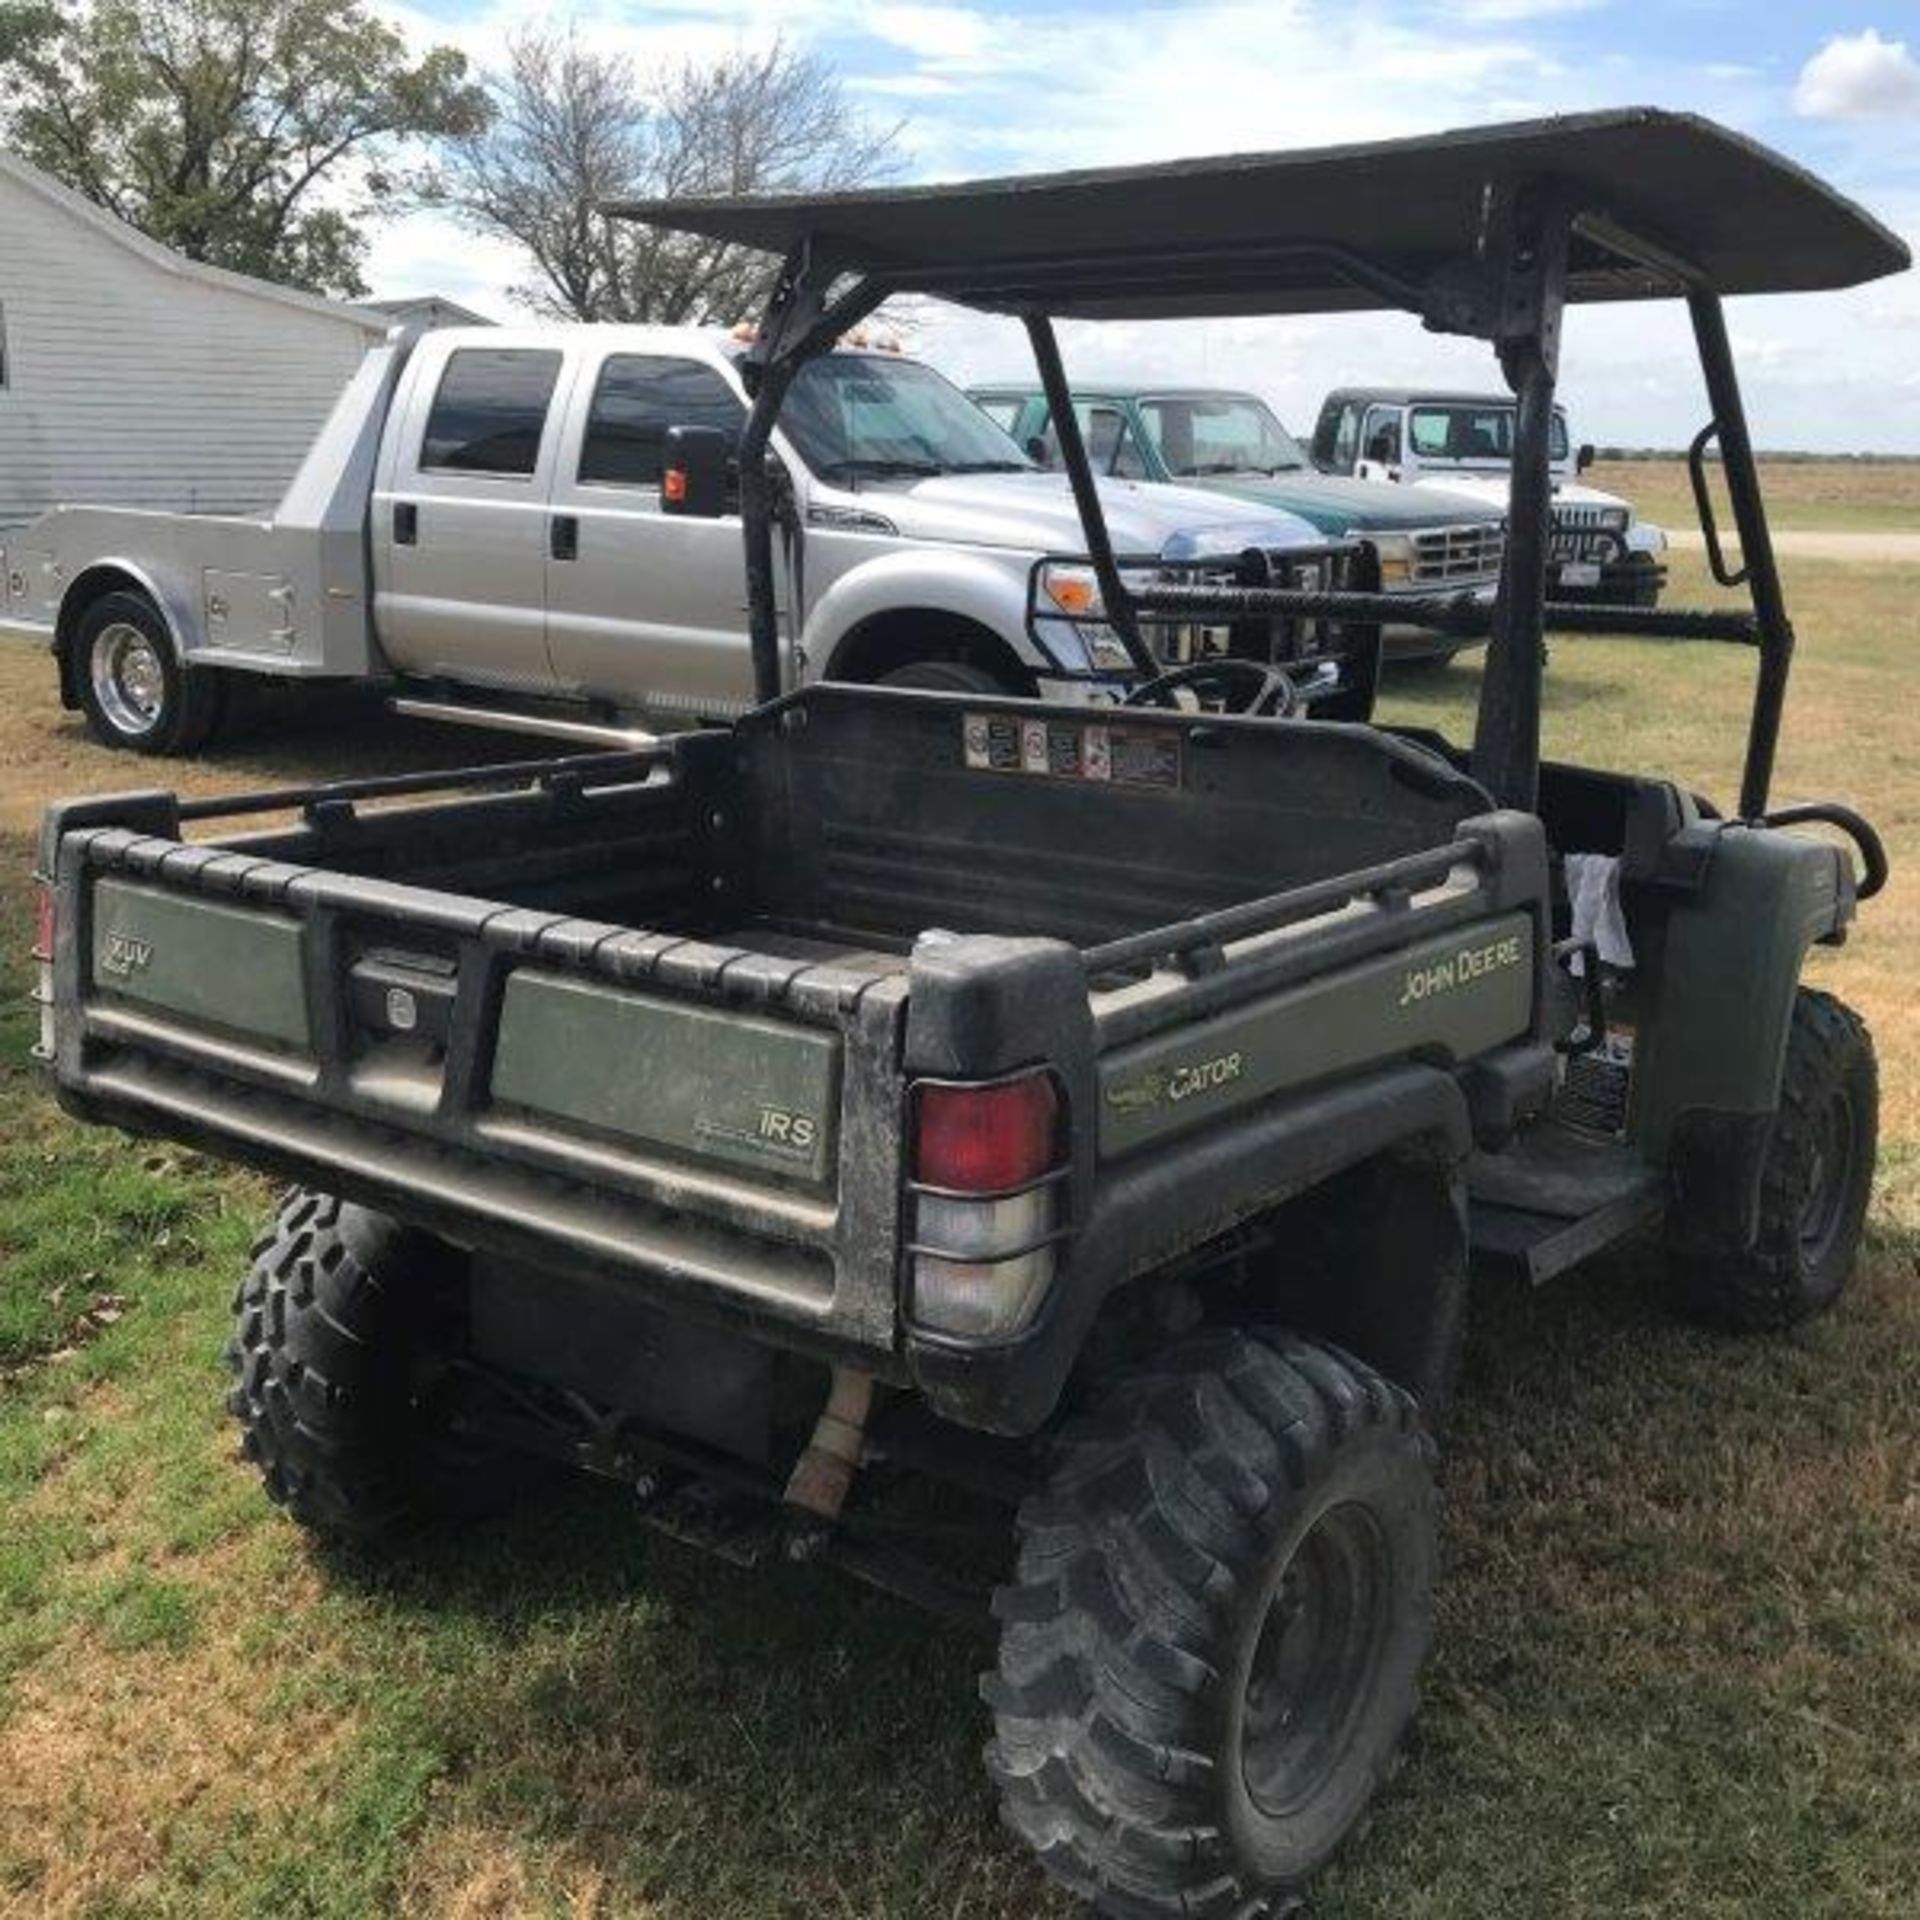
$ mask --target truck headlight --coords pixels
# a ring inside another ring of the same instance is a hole
[[[1048,562],[1040,571],[1039,588],[1042,595],[1057,610],[1076,620],[1099,620],[1105,617],[1104,602],[1097,575],[1091,566]]]
[[[1089,564],[1076,562],[1049,562],[1040,567],[1038,581],[1040,595],[1058,611],[1078,621],[1102,622],[1107,614],[1097,573]],[[1141,592],[1156,584],[1156,576],[1152,569],[1122,569],[1120,576],[1122,584],[1132,592]]]
[[[1378,556],[1380,584],[1383,589],[1412,582],[1414,575],[1414,545],[1410,534],[1381,533],[1367,535]]]
[[[1623,533],[1629,524],[1630,512],[1626,507],[1604,509],[1600,515],[1600,525],[1608,532]]]
[[[1131,671],[1135,662],[1107,620],[1106,609],[1097,574],[1091,566],[1080,562],[1047,562],[1039,568],[1036,580],[1036,597],[1041,613],[1051,610],[1071,621],[1071,630],[1087,652],[1091,666],[1100,671]],[[1131,569],[1121,572],[1122,583],[1134,592],[1142,591],[1157,583],[1152,570]]]

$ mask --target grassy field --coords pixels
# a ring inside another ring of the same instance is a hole
[[[1762,461],[1762,484],[1775,528],[1814,531],[1920,531],[1920,461]],[[1698,527],[1698,519],[1684,460],[1613,460],[1596,464],[1589,476],[1592,484],[1631,500],[1644,517],[1670,529]],[[1733,521],[1715,472],[1715,499],[1720,522],[1729,529]]]
[[[977,1763],[983,1724],[971,1690],[986,1644],[797,1568],[749,1578],[648,1539],[618,1497],[584,1485],[483,1534],[423,1535],[383,1562],[316,1553],[256,1493],[219,1411],[226,1302],[267,1195],[258,1183],[178,1152],[72,1128],[49,1107],[25,1062],[28,829],[48,792],[140,784],[153,770],[94,751],[53,705],[39,655],[0,647],[0,923],[13,928],[0,977],[0,1915],[634,1916],[636,1920],[1043,1920],[1069,1912],[998,1829]],[[1786,1340],[1731,1341],[1676,1324],[1648,1259],[1619,1258],[1541,1294],[1481,1293],[1445,1478],[1449,1565],[1422,1729],[1371,1830],[1315,1897],[1322,1920],[1541,1920],[1541,1916],[1912,1916],[1920,1877],[1920,1099],[1920,747],[1903,694],[1920,618],[1892,570],[1793,565],[1803,651],[1779,792],[1853,799],[1889,833],[1897,880],[1816,974],[1864,1009],[1882,1046],[1887,1139],[1866,1267],[1841,1313]],[[1556,752],[1671,772],[1725,798],[1739,758],[1749,666],[1728,651],[1565,640],[1553,649],[1548,730]],[[345,702],[262,731],[192,777],[216,788],[317,768],[450,758],[473,743],[405,732]],[[1478,678],[1466,663],[1393,694],[1396,716],[1459,721]]]

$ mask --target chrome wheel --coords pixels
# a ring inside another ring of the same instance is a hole
[[[98,711],[116,731],[131,738],[152,733],[163,716],[167,698],[166,666],[153,638],[129,622],[115,621],[103,627],[93,640],[89,664],[91,688]]]

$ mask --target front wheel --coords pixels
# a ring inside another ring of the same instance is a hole
[[[878,687],[979,694],[990,697],[1017,697],[1020,690],[989,670],[966,661],[946,659],[928,659],[908,663],[880,675],[874,683]]]
[[[80,617],[72,637],[74,679],[91,732],[111,748],[167,755],[189,754],[205,744],[217,728],[224,704],[224,680],[209,669],[189,669],[178,660],[164,621],[152,602],[137,592],[115,592],[95,600]]]
[[[1877,1151],[1878,1113],[1877,1063],[1869,1030],[1853,1011],[1830,994],[1802,987],[1797,994],[1791,1021],[1779,1104],[1758,1167],[1760,1198],[1758,1231],[1751,1246],[1675,1250],[1669,1260],[1683,1305],[1697,1318],[1741,1330],[1779,1329],[1796,1324],[1834,1305],[1853,1271],[1864,1231]]]
[[[1007,1817],[1056,1880],[1112,1916],[1241,1916],[1282,1912],[1356,1824],[1387,1775],[1412,1714],[1429,1639],[1437,1527],[1429,1445],[1409,1396],[1336,1348],[1292,1335],[1226,1332],[1203,1336],[1116,1388],[1092,1417],[1066,1432],[1046,1486],[1022,1507],[1016,1576],[995,1602],[1003,1626],[999,1664],[982,1685],[996,1722],[988,1757]]]

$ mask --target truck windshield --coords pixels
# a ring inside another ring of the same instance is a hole
[[[1416,406],[1411,413],[1410,432],[1414,454],[1422,461],[1443,460],[1507,464],[1512,456],[1516,414],[1514,406],[1494,402]],[[1568,458],[1569,438],[1565,417],[1556,411],[1550,427],[1550,458],[1557,463]]]
[[[780,416],[783,430],[809,468],[829,480],[856,482],[864,478],[910,478],[945,474],[1028,470],[1033,465],[1013,440],[952,384],[923,364],[895,357],[834,352],[809,361],[798,375]]]
[[[1220,394],[1216,395],[1148,397],[1140,402],[1139,410],[1148,433],[1170,473],[1176,478],[1241,473],[1274,474],[1308,469],[1307,455],[1268,407],[1252,395]]]

